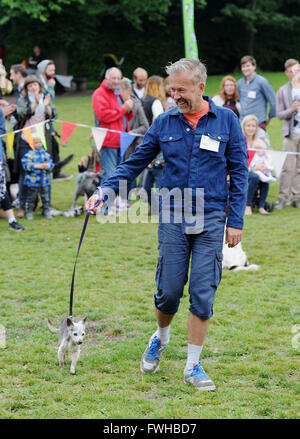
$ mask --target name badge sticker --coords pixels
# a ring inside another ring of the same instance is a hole
[[[256,97],[256,91],[249,91],[248,94],[248,98],[255,99]]]
[[[219,146],[220,142],[208,136],[202,135],[201,138],[200,144],[200,148],[203,149],[215,152],[219,152]]]

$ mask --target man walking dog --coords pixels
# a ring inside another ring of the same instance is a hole
[[[213,302],[218,285],[221,279],[223,235],[226,218],[225,210],[228,203],[230,208],[226,229],[226,241],[231,248],[237,245],[242,239],[243,217],[246,201],[248,169],[245,143],[237,116],[231,111],[225,108],[216,106],[208,96],[203,96],[207,74],[205,66],[197,60],[183,58],[165,68],[170,78],[171,92],[177,107],[160,115],[154,122],[146,134],[143,142],[129,158],[126,162],[117,167],[112,176],[103,183],[86,203],[86,207],[94,214],[100,209],[96,205],[99,199],[105,201],[111,190],[118,192],[120,180],[132,181],[155,157],[161,149],[165,160],[161,194],[176,190],[183,195],[180,205],[169,196],[170,221],[164,220],[163,195],[158,230],[159,252],[156,276],[157,291],[154,298],[158,328],[151,337],[141,360],[141,372],[146,373],[153,373],[158,370],[161,357],[169,342],[171,321],[176,313],[187,281],[190,261],[191,265],[189,288],[190,302],[188,324],[188,352],[186,365],[184,371],[184,381],[200,390],[215,390],[215,384],[204,371],[199,360],[213,310]],[[179,207],[195,215],[197,227],[188,227],[187,221],[176,222],[175,218]],[[202,189],[202,208],[197,204],[198,190]],[[230,174],[230,184],[228,187],[227,178]]]

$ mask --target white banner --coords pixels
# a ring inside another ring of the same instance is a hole
[[[282,168],[284,164],[287,154],[287,152],[281,151],[268,150],[268,153],[271,157],[272,163],[274,167],[274,172],[276,177],[279,178],[281,173]]]

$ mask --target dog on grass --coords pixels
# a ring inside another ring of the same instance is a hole
[[[80,196],[86,196],[87,199],[95,192],[96,188],[100,185],[103,173],[104,172],[99,172],[95,174],[88,171],[85,171],[77,176],[76,180],[77,182],[77,186],[71,208],[75,208],[76,206],[77,201]]]
[[[86,330],[85,324],[87,317],[79,321],[72,317],[65,317],[61,322],[59,328],[54,327],[50,320],[47,318],[47,323],[49,328],[51,332],[55,333],[59,333],[59,338],[58,357],[60,370],[62,370],[64,366],[66,359],[66,351],[68,351],[71,362],[70,373],[75,375],[75,370],[77,362],[80,356],[80,348],[84,338]]]

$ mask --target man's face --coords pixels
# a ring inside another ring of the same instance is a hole
[[[170,81],[170,86],[171,96],[174,100],[180,113],[192,113],[198,111],[198,107],[202,99],[202,95],[205,85],[202,81],[198,86],[193,83],[191,73],[185,72],[180,74],[171,76],[169,77]]]
[[[140,72],[135,75],[134,80],[135,87],[140,90],[141,89],[144,87],[145,87],[147,80],[148,76],[146,72]]]
[[[55,75],[55,65],[53,64],[49,64],[46,68],[45,73],[45,77],[46,75],[47,79],[53,78]]]
[[[120,85],[121,78],[121,74],[119,70],[115,69],[113,69],[109,74],[109,75],[106,79],[107,84],[110,89],[115,92]]]
[[[246,78],[250,77],[255,73],[256,67],[256,66],[251,63],[249,61],[241,65],[241,70],[243,74]]]
[[[18,74],[13,71],[15,70],[11,69],[10,72],[10,79],[13,83],[14,85],[18,85]]]
[[[294,64],[296,65],[293,65],[291,69],[292,77],[293,80],[297,80],[298,81],[300,77],[300,65],[298,64]]]

